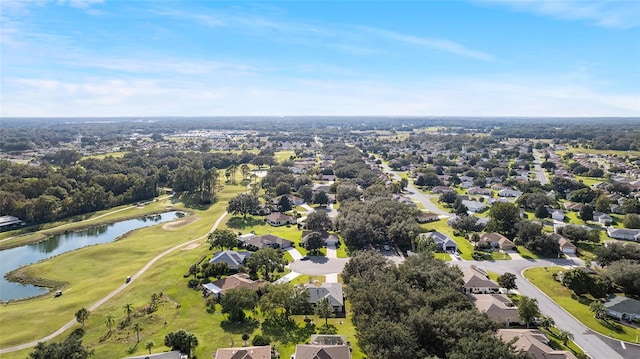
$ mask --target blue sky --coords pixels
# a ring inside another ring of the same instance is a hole
[[[298,115],[487,116],[640,116],[640,1],[405,1],[262,1],[201,1],[1,0],[0,96],[1,116],[155,116]]]

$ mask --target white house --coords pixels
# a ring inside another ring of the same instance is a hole
[[[640,318],[640,301],[630,298],[619,296],[615,296],[609,299],[604,303],[604,307],[605,307],[609,316],[622,320],[631,321],[637,318]]]
[[[480,212],[486,209],[487,205],[484,203],[478,201],[468,200],[463,200],[461,204],[465,205],[470,212]]]
[[[419,234],[427,238],[431,238],[435,242],[436,246],[446,252],[457,252],[458,247],[455,241],[445,234],[438,232],[430,232],[426,233]]]
[[[640,229],[613,228],[607,228],[607,233],[610,238],[627,240],[636,241],[640,241]]]
[[[550,213],[551,216],[553,220],[559,221],[563,221],[565,216],[564,211],[563,211],[560,209],[553,209]]]
[[[507,188],[504,189],[499,191],[498,194],[501,197],[512,197],[517,198],[521,196],[522,196],[523,193],[519,191]]]
[[[597,222],[602,224],[611,223],[613,220],[611,216],[605,213],[599,212],[594,212],[593,215],[593,220]]]

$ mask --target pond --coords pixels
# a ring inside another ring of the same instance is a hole
[[[56,235],[40,242],[23,246],[0,251],[0,269],[2,277],[0,281],[0,300],[4,301],[20,299],[45,294],[50,289],[8,281],[5,277],[6,274],[20,267],[41,261],[86,246],[110,242],[130,231],[172,220],[184,216],[182,212],[173,211],[105,225],[99,225],[83,230]]]

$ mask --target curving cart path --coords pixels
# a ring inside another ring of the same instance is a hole
[[[207,237],[210,232],[216,229],[228,213],[229,212],[224,212],[216,221],[208,233],[195,239],[181,243],[163,252],[152,259],[141,269],[131,277],[131,281],[127,284],[122,285],[89,307],[88,310],[91,312],[118,294],[133,282],[159,260],[166,255],[180,248]],[[74,318],[64,325],[52,334],[31,342],[6,348],[0,349],[0,354],[21,350],[36,346],[38,342],[48,341],[61,334],[77,323]]]

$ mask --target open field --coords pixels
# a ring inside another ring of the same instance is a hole
[[[555,302],[585,325],[593,330],[616,339],[635,342],[636,336],[640,334],[640,329],[635,329],[621,325],[614,320],[606,321],[595,318],[593,313],[589,309],[589,304],[594,300],[590,297],[578,297],[570,290],[562,285],[551,276],[564,268],[560,267],[539,267],[527,269],[523,275],[548,296],[554,300]]]

